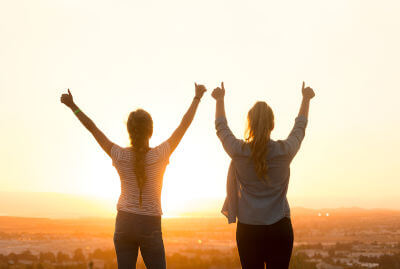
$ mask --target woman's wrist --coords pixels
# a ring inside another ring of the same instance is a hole
[[[69,106],[71,110],[76,111],[78,109],[79,109],[77,105],[74,103],[73,104]]]

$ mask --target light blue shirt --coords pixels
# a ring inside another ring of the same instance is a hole
[[[235,223],[237,218],[239,222],[247,224],[258,225],[269,225],[277,222],[284,217],[290,217],[290,208],[286,197],[290,175],[290,163],[298,151],[305,134],[305,130],[307,123],[307,118],[303,116],[298,116],[295,120],[294,126],[286,140],[269,140],[267,159],[268,169],[267,173],[268,177],[268,181],[260,180],[257,176],[254,163],[251,159],[251,149],[244,141],[236,138],[228,126],[226,118],[222,117],[216,119],[215,124],[218,136],[221,141],[224,148],[232,160],[229,168],[227,180],[227,195],[221,212],[227,217],[229,223]]]

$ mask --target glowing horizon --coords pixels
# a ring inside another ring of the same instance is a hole
[[[227,89],[226,104],[228,122],[237,137],[242,137],[247,110],[258,100],[266,100],[274,110],[276,124],[272,139],[284,139],[291,129],[300,104],[302,80],[316,90],[316,96],[311,105],[309,122],[304,142],[291,167],[292,172],[288,195],[291,206],[325,205],[331,207],[347,206],[400,208],[400,185],[399,158],[396,149],[400,148],[400,109],[398,105],[400,83],[397,77],[400,54],[399,19],[400,2],[386,0],[356,2],[341,0],[329,4],[316,1],[281,3],[261,1],[246,5],[229,1],[192,3],[179,1],[157,2],[126,1],[117,3],[92,1],[21,1],[0,3],[0,33],[2,44],[0,70],[0,106],[3,146],[0,162],[0,190],[11,192],[54,192],[95,196],[115,203],[119,193],[119,178],[108,157],[70,111],[59,102],[60,95],[69,87],[76,102],[112,141],[122,146],[129,145],[124,121],[131,110],[141,107],[151,112],[154,122],[154,134],[150,145],[155,146],[168,138],[180,121],[194,94],[194,82],[204,83],[208,89],[192,125],[171,158],[165,174],[162,200],[164,212],[186,211],[224,198],[229,158],[224,152],[214,132],[214,102],[209,94],[223,80]],[[200,205],[191,205],[192,199]]]

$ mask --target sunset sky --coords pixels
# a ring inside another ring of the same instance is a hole
[[[122,1],[74,0],[0,1],[0,118],[2,143],[0,158],[0,192],[55,192],[103,198],[115,205],[119,192],[119,178],[109,158],[69,110],[59,102],[60,95],[70,88],[76,103],[112,141],[122,146],[129,145],[125,124],[129,112],[140,107],[150,112],[154,121],[154,134],[150,145],[155,146],[167,139],[178,125],[194,94],[194,82],[205,84],[208,90],[201,103],[192,125],[171,159],[164,178],[163,207],[165,213],[194,211],[201,207],[219,211],[224,197],[229,160],[215,134],[214,125],[215,103],[209,93],[224,80],[226,89],[226,106],[228,121],[237,137],[243,137],[246,113],[256,100],[265,100],[274,109],[276,126],[272,134],[272,139],[285,139],[292,127],[301,101],[301,84],[303,80],[315,89],[316,97],[312,100],[309,123],[302,147],[292,164],[289,198],[290,205],[315,208],[330,207],[400,208],[400,100],[400,1],[368,1],[364,0],[310,1]]]

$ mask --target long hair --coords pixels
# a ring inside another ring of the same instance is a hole
[[[272,110],[266,102],[258,101],[249,111],[247,117],[247,127],[245,133],[245,140],[251,149],[251,158],[255,165],[256,172],[258,177],[266,182],[268,179],[267,173],[268,167],[267,159],[266,157],[268,153],[268,143],[270,139],[270,134],[274,127],[274,115]]]
[[[131,112],[128,118],[127,124],[127,128],[130,138],[131,145],[134,152],[133,165],[135,174],[139,189],[140,196],[139,197],[139,203],[141,208],[142,202],[142,193],[143,187],[147,177],[145,170],[145,160],[146,154],[149,149],[149,139],[151,138],[153,131],[153,122],[150,114],[142,109],[138,109],[135,111]]]

